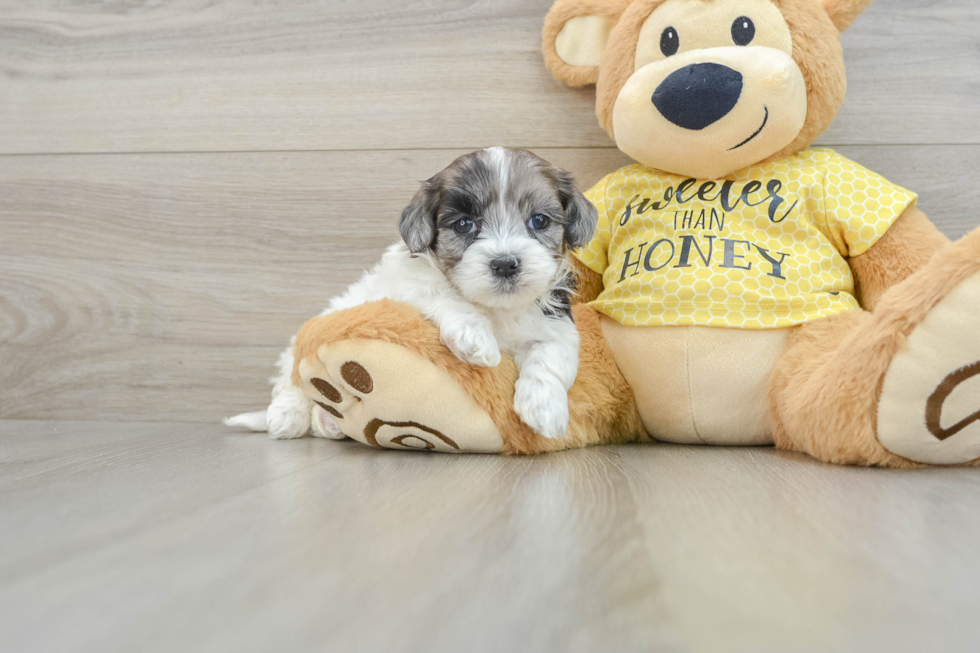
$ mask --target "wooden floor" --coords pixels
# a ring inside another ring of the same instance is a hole
[[[220,417],[263,406],[275,355],[299,325],[364,270],[396,236],[395,218],[417,185],[460,153],[490,145],[529,147],[591,183],[626,162],[595,123],[591,90],[570,90],[552,81],[540,62],[539,31],[550,0],[375,0],[272,3],[249,0],[70,3],[6,0],[0,4],[0,650],[5,651],[737,651],[980,651],[980,475],[968,470],[897,472],[837,468],[766,449],[738,450],[663,446],[607,448],[528,459],[436,456],[374,451],[351,442],[274,442],[221,428]],[[980,4],[973,0],[879,0],[844,38],[850,82],[848,101],[821,142],[921,194],[920,207],[954,239],[980,224]]]
[[[307,439],[278,443],[200,423],[0,422],[4,453],[0,489],[0,631],[4,651],[474,651],[976,651],[980,641],[976,618],[980,583],[980,476],[973,470],[884,471],[834,467],[770,449],[697,448],[665,445],[604,448],[531,458],[411,454],[377,451],[355,443]]]

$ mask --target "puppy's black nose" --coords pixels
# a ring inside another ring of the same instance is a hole
[[[490,263],[490,267],[494,276],[500,278],[509,279],[515,276],[518,272],[520,268],[520,262],[517,257],[510,255],[496,257]]]
[[[729,114],[739,100],[743,86],[743,75],[727,66],[713,63],[700,63],[682,68],[669,75],[653,93],[652,102],[662,115],[673,124],[689,130],[702,130]]]

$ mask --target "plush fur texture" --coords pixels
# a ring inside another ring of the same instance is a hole
[[[839,31],[828,16],[814,0],[776,0],[790,28],[793,39],[793,57],[799,66],[806,81],[808,98],[807,117],[803,128],[795,140],[786,147],[770,156],[767,161],[779,160],[808,148],[832,123],[844,101],[847,83]]]
[[[568,436],[561,439],[544,439],[522,422],[513,409],[514,385],[518,377],[518,370],[513,360],[505,355],[498,367],[477,367],[462,362],[440,342],[438,329],[409,305],[383,300],[309,320],[297,335],[294,349],[297,366],[293,373],[294,384],[300,386],[299,361],[315,357],[320,347],[344,340],[377,340],[401,346],[423,357],[450,374],[490,416],[504,438],[504,454],[525,454],[581,447],[603,443],[644,441],[649,439],[643,430],[629,387],[616,367],[603,337],[598,317],[589,307],[575,307],[574,313],[580,336],[580,372],[569,392],[571,411]]]
[[[546,18],[544,33],[544,53],[546,64],[557,79],[574,86],[596,83],[596,114],[602,126],[614,140],[613,110],[621,90],[635,71],[635,56],[641,29],[645,21],[666,0],[635,0],[631,2],[616,0],[558,0]],[[777,160],[806,149],[832,122],[843,102],[846,89],[846,80],[839,29],[825,9],[815,0],[772,0],[782,12],[791,30],[793,43],[793,59],[800,68],[806,83],[808,104],[805,124],[797,137],[790,144],[768,157],[767,161]],[[619,16],[619,21],[611,33],[598,72],[593,68],[579,69],[563,62],[555,51],[554,41],[566,20],[583,15]],[[854,2],[839,0],[830,6],[841,25],[848,26],[871,1],[865,0]]]
[[[872,0],[824,0],[824,8],[838,30],[843,31],[851,26],[856,19],[870,6]]]
[[[570,260],[570,266],[576,278],[577,291],[573,299],[573,303],[587,303],[593,301],[599,296],[603,289],[603,280],[602,276],[585,266],[581,261],[573,257]]]
[[[603,3],[592,0],[567,0],[569,1],[554,3],[546,18],[542,39],[542,48],[547,65],[557,79],[573,87],[586,86],[597,82],[599,75],[599,68],[595,66],[582,67],[570,65],[563,61],[556,51],[555,44],[559,34],[567,21],[577,17],[590,16],[600,16],[617,20],[632,0],[607,0]]]
[[[883,379],[894,356],[902,348],[906,338],[936,305],[963,281],[980,271],[980,234],[980,229],[937,252],[926,266],[883,293],[874,313],[858,310],[803,325],[793,330],[790,340],[773,373],[770,388],[770,402],[776,446],[801,451],[826,461],[843,464],[907,468],[923,466],[892,454],[881,445],[876,434],[877,405]],[[979,460],[967,464],[980,464]]]
[[[803,72],[792,56],[793,42],[790,28],[780,10],[769,0],[713,0],[709,3],[693,3],[682,0],[671,0],[660,5],[642,24],[634,50],[633,73],[617,92],[612,116],[612,127],[618,148],[646,166],[697,179],[718,179],[763,159],[791,143],[799,135],[807,117],[808,91]],[[736,44],[736,33],[745,45]]]
[[[928,219],[917,207],[913,206],[906,210],[870,250],[848,261],[855,279],[857,299],[865,310],[872,311],[876,308],[880,299],[887,290],[908,278],[911,274],[925,266],[935,253],[950,242]]]

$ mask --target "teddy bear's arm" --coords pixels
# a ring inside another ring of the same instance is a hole
[[[571,267],[577,283],[576,294],[573,298],[572,304],[581,304],[590,302],[596,299],[603,290],[603,280],[602,276],[589,268],[576,257],[569,255]]]
[[[916,206],[907,209],[886,232],[867,252],[848,260],[855,279],[857,300],[865,310],[873,310],[883,293],[889,288],[901,282],[926,264],[936,252],[950,242]]]

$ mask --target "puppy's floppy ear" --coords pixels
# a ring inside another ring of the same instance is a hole
[[[434,242],[436,234],[436,224],[441,192],[441,182],[438,175],[422,183],[421,186],[409,204],[403,211],[400,217],[399,224],[400,235],[410,251],[417,254],[428,250]]]
[[[566,215],[564,234],[565,241],[569,249],[577,249],[585,245],[592,240],[598,221],[598,214],[596,208],[578,189],[573,176],[566,171],[552,167],[551,175]]]

